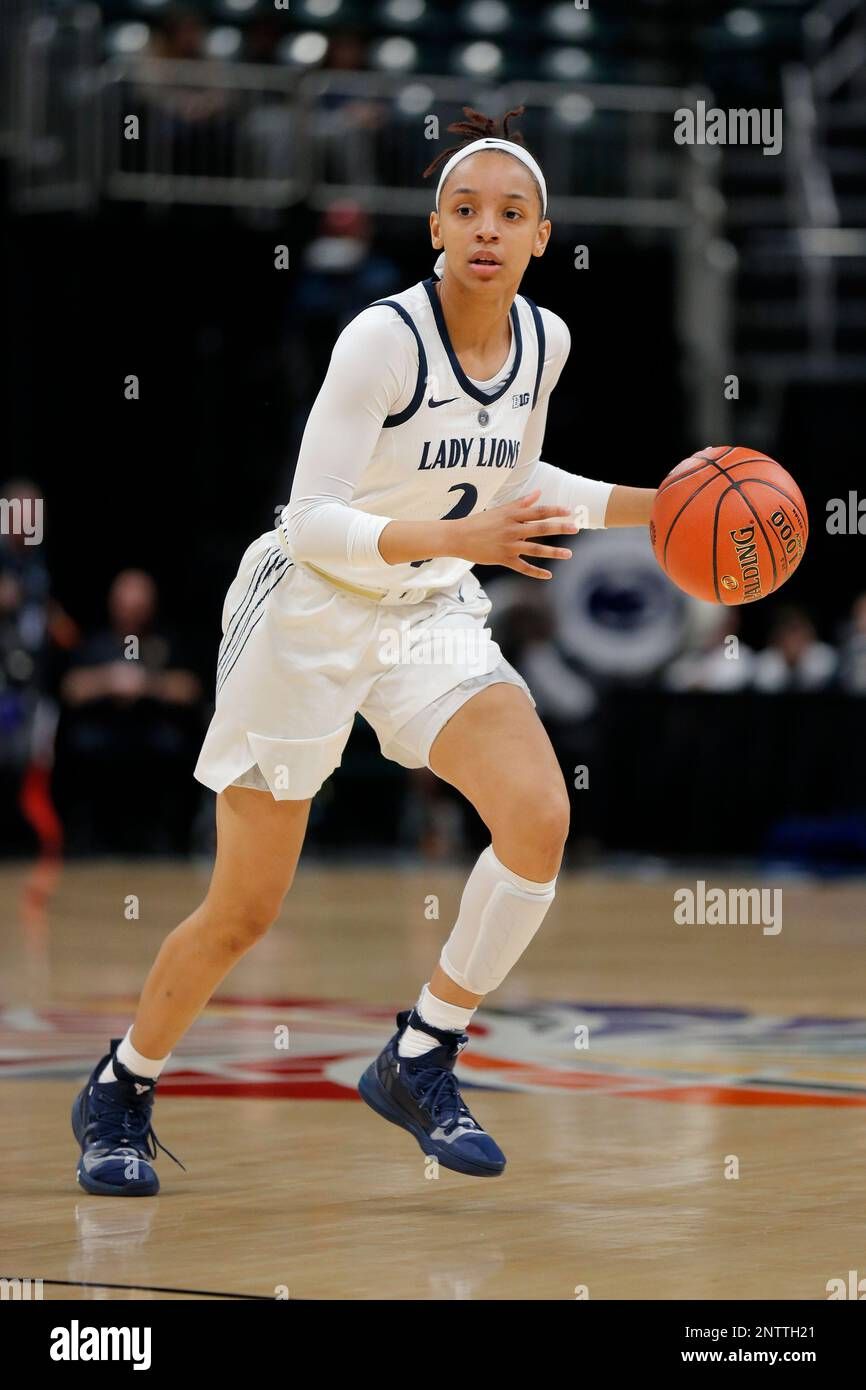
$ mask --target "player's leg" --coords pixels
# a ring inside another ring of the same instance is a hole
[[[293,880],[307,826],[311,799],[277,801],[270,793],[231,786],[217,796],[217,851],[211,882],[203,902],[166,937],[144,985],[130,1039],[133,1048],[143,1056],[164,1061],[236,962],[264,935],[275,920]]]
[[[293,880],[306,829],[311,799],[277,801],[269,792],[231,786],[217,797],[217,854],[210,886],[203,902],[166,938],[144,985],[134,1025],[99,1063],[73,1105],[73,1130],[83,1150],[76,1176],[86,1191],[103,1195],[155,1195],[160,1184],[150,1160],[156,1158],[157,1142],[151,1126],[151,1113],[157,1080],[171,1050],[205,1006],[215,989],[235,964],[269,929]]]
[[[430,980],[429,991],[435,998],[473,1011],[489,991],[500,984],[534,936],[551,904],[569,825],[569,800],[565,783],[548,735],[523,689],[500,681],[477,692],[456,711],[434,739],[429,756],[430,769],[465,795],[491,833],[491,845],[481,854],[466,884],[457,921]]]
[[[461,703],[434,737],[428,757],[430,768],[465,794],[489,828],[493,842],[481,855],[466,884],[457,920],[429,982],[424,985],[414,1009],[397,1014],[398,1031],[360,1079],[359,1093],[378,1114],[412,1133],[424,1152],[448,1167],[477,1176],[498,1175],[505,1167],[505,1155],[469,1112],[452,1073],[458,1054],[469,1040],[465,1030],[483,996],[500,983],[529,944],[551,904],[568,827],[569,812],[567,792],[552,747],[523,687],[500,680],[483,685]],[[415,729],[402,731],[405,753],[423,749],[424,711]]]

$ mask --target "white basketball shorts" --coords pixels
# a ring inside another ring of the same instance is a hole
[[[499,682],[515,683],[535,702],[523,678],[504,658],[485,621],[492,605],[472,571],[458,583],[411,604],[386,603],[348,593],[290,556],[274,530],[258,538],[246,551],[225,599],[217,674],[215,710],[195,770],[195,778],[218,793],[233,784],[269,790],[278,801],[311,798],[339,764],[358,711],[374,729],[385,757],[411,769],[426,766],[435,736],[461,705],[481,688]]]

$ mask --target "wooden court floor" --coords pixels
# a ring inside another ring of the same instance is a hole
[[[866,959],[864,882],[825,885],[783,880],[783,930],[767,935],[760,924],[677,925],[673,892],[696,881],[681,873],[647,878],[565,873],[547,922],[509,979],[482,1007],[458,1069],[470,1107],[509,1157],[504,1176],[482,1180],[430,1169],[412,1138],[376,1117],[354,1094],[356,1078],[394,1030],[394,1012],[412,1003],[450,929],[467,871],[449,866],[354,869],[304,864],[277,927],[238,967],[171,1058],[154,1114],[157,1135],[186,1164],[186,1173],[160,1154],[161,1195],[154,1200],[87,1197],[76,1185],[69,1107],[88,1070],[130,1022],[137,991],[162,937],[198,900],[208,881],[206,868],[114,863],[47,869],[10,865],[0,870],[0,1072],[0,1277],[42,1279],[45,1298],[113,1299],[286,1296],[304,1299],[824,1299],[829,1279],[866,1276]],[[712,886],[751,886],[718,874]]]

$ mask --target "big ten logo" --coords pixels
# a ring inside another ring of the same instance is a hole
[[[858,1270],[848,1270],[847,1284],[843,1278],[830,1278],[825,1285],[829,1300],[851,1300],[862,1301],[866,1300],[866,1277],[858,1279]]]
[[[439,1179],[439,1163],[438,1158],[434,1155],[427,1155],[424,1159],[424,1176],[427,1181]]]
[[[43,1282],[41,1278],[36,1279],[26,1278],[0,1278],[0,1301],[27,1301],[44,1299]]]

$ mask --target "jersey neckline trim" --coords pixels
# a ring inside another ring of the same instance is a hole
[[[521,330],[516,301],[512,303],[510,313],[515,346],[514,362],[509,373],[500,389],[491,395],[478,389],[463,370],[452,345],[439,299],[435,289],[435,276],[422,282],[429,298],[439,336],[446,351],[456,379],[463,391],[477,401],[484,405],[498,401],[510,388],[517,376],[521,364],[523,347]]]

